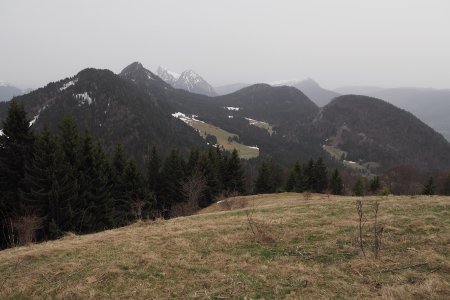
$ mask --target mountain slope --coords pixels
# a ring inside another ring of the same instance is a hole
[[[450,165],[450,145],[443,137],[410,113],[379,99],[362,96],[349,95],[336,98],[322,109],[313,124],[321,134],[327,144],[348,152],[347,159],[352,161],[377,162],[381,163],[383,169],[402,164],[409,164],[421,169],[448,169]]]
[[[177,80],[180,76],[180,74],[170,71],[160,66],[157,68],[156,75],[159,77],[167,83],[173,86]]]
[[[204,141],[194,130],[182,122],[173,118],[165,103],[161,103],[157,96],[145,93],[139,89],[132,83],[107,70],[85,69],[72,78],[49,84],[45,87],[16,99],[24,103],[30,119],[36,116],[37,120],[33,126],[39,128],[46,122],[52,130],[56,130],[65,115],[70,115],[81,128],[87,127],[95,136],[99,138],[107,151],[112,151],[117,143],[122,143],[127,152],[134,155],[138,161],[142,162],[147,151],[149,145],[155,145],[165,152],[174,146],[184,150],[190,149],[194,145],[204,145]],[[145,76],[155,87],[159,86],[163,89],[168,86],[154,74],[145,73],[140,75]],[[0,110],[0,121],[6,116],[6,104]],[[123,71],[131,73],[138,65],[135,64]]]

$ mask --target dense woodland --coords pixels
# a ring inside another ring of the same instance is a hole
[[[293,192],[309,192],[338,194],[351,193],[357,195],[389,193],[393,183],[377,176],[372,178],[348,178],[336,169],[330,172],[321,158],[304,163],[296,162],[286,171],[273,160],[262,161],[255,175],[251,176],[251,167],[241,161],[236,150],[230,153],[211,146],[205,150],[192,149],[187,154],[173,148],[169,153],[160,154],[155,147],[148,147],[145,164],[138,164],[133,157],[126,154],[122,145],[118,143],[113,153],[106,153],[99,142],[86,130],[79,130],[72,119],[66,118],[59,124],[57,133],[53,133],[46,127],[37,132],[32,131],[23,105],[13,100],[9,107],[7,119],[3,122],[3,133],[0,137],[0,244],[1,248],[17,244],[32,230],[34,240],[54,239],[62,236],[65,232],[88,233],[126,225],[137,220],[160,217],[167,218],[189,214],[218,200],[232,195],[258,193]],[[450,195],[450,175],[439,182],[439,190],[432,176],[421,187],[424,194],[433,194],[439,191]]]

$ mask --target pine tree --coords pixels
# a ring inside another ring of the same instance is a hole
[[[234,149],[231,154],[231,156],[229,159],[225,159],[228,156],[224,156],[224,170],[223,169],[224,178],[223,183],[224,189],[230,193],[237,192],[241,194],[245,193],[244,180],[243,176],[243,172],[240,160],[238,153],[236,149]]]
[[[3,133],[0,137],[0,233],[5,232],[7,225],[7,219],[12,219],[24,214],[27,209],[24,204],[20,202],[19,192],[25,173],[25,166],[28,160],[32,155],[34,137],[29,127],[29,122],[27,119],[23,104],[19,104],[13,100],[9,106],[6,120],[3,123]],[[2,234],[0,236],[0,248],[5,247],[7,243],[6,237]]]
[[[54,138],[45,126],[43,130],[37,138],[34,147],[34,153],[28,164],[26,165],[24,182],[21,189],[20,196],[27,207],[44,220],[44,226],[43,231],[45,236],[51,239],[57,238],[62,235],[64,231],[70,231],[73,218],[71,207],[77,198],[77,181],[70,175],[70,169],[64,161],[61,149]]]
[[[127,160],[123,176],[123,182],[125,191],[124,198],[122,204],[122,209],[124,213],[125,218],[128,223],[134,220],[143,218],[149,215],[150,204],[146,202],[145,191],[144,179],[137,167],[135,159],[131,157]]]
[[[369,189],[371,193],[375,193],[380,189],[381,185],[379,176],[376,176],[372,178],[369,185]]]
[[[157,202],[158,209],[164,212],[168,212],[173,204],[179,203],[183,201],[183,198],[181,190],[181,184],[184,179],[185,175],[185,163],[177,149],[173,149],[165,160],[162,168],[161,175],[161,189],[157,196],[158,204]]]
[[[429,177],[429,178],[424,186],[422,190],[422,194],[425,195],[434,195],[435,193],[435,186],[433,177]]]
[[[335,195],[342,195],[343,193],[343,182],[337,169],[335,169],[332,174],[331,178],[330,179],[330,185],[331,193]]]
[[[126,162],[124,153],[123,152],[123,148],[121,144],[117,144],[116,148],[113,155],[111,165],[110,181],[111,189],[111,195],[113,203],[113,226],[123,226],[127,224],[126,221],[128,217],[123,208],[125,200],[125,195],[126,191],[124,181],[124,174]]]
[[[323,161],[322,158],[318,158],[313,167],[313,176],[314,180],[312,183],[313,190],[314,192],[321,193],[327,188],[328,184],[328,178],[326,166],[325,166]]]
[[[23,213],[26,208],[20,201],[18,193],[20,187],[24,176],[27,159],[31,157],[34,137],[29,127],[29,122],[27,119],[23,104],[19,104],[13,100],[8,108],[8,114],[6,119],[3,123],[3,133],[0,137],[0,210],[8,217],[18,216]]]
[[[305,177],[302,169],[300,163],[296,162],[294,165],[295,181],[294,191],[298,193],[300,193],[304,192],[305,188]]]
[[[254,192],[257,194],[268,193],[272,193],[275,191],[272,184],[271,174],[269,165],[265,162],[263,162],[259,171],[259,173],[255,183],[255,188]]]
[[[360,176],[359,176],[353,188],[353,194],[356,196],[364,196],[365,194],[365,181],[364,177]]]

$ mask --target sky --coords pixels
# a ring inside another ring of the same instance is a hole
[[[152,71],[160,65],[177,73],[192,68],[214,86],[240,82],[253,83],[298,78],[312,78],[325,88],[360,85],[389,87],[406,86],[450,88],[450,0],[295,0],[160,0],[122,0],[42,0],[36,1],[0,0],[0,79],[24,88],[34,88],[71,76],[88,67],[109,69],[117,73],[130,63],[138,61]]]

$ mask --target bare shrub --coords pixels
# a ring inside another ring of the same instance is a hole
[[[135,199],[131,202],[130,206],[132,215],[133,215],[136,220],[142,220],[142,215],[143,209],[145,205],[145,201],[141,199]]]
[[[379,203],[377,200],[373,205],[374,218],[373,231],[374,234],[373,239],[373,245],[374,257],[378,259],[381,253],[382,240],[384,228],[384,224],[378,223],[378,219]]]
[[[305,191],[303,194],[303,196],[304,200],[308,201],[311,200],[312,196],[311,192],[309,191]]]
[[[364,217],[363,206],[363,201],[361,200],[356,200],[356,208],[358,216],[358,243],[361,250],[365,258],[366,255],[364,250],[363,237],[363,228],[366,221],[366,218]]]
[[[253,236],[258,243],[267,244],[267,243],[271,243],[275,241],[268,233],[268,225],[262,222],[256,220],[253,215],[255,210],[251,209],[253,210],[245,210],[247,222],[250,230],[252,232]]]
[[[185,199],[185,201],[174,205],[171,210],[171,216],[174,217],[191,215],[199,210],[199,201],[205,191],[207,187],[207,181],[205,177],[202,172],[198,170],[194,170],[193,174],[182,183],[181,189]]]
[[[36,240],[36,232],[43,227],[43,219],[35,215],[25,215],[27,216],[22,216],[15,219],[11,221],[11,230],[12,228],[11,237],[12,245],[16,245],[20,246],[29,244]]]

